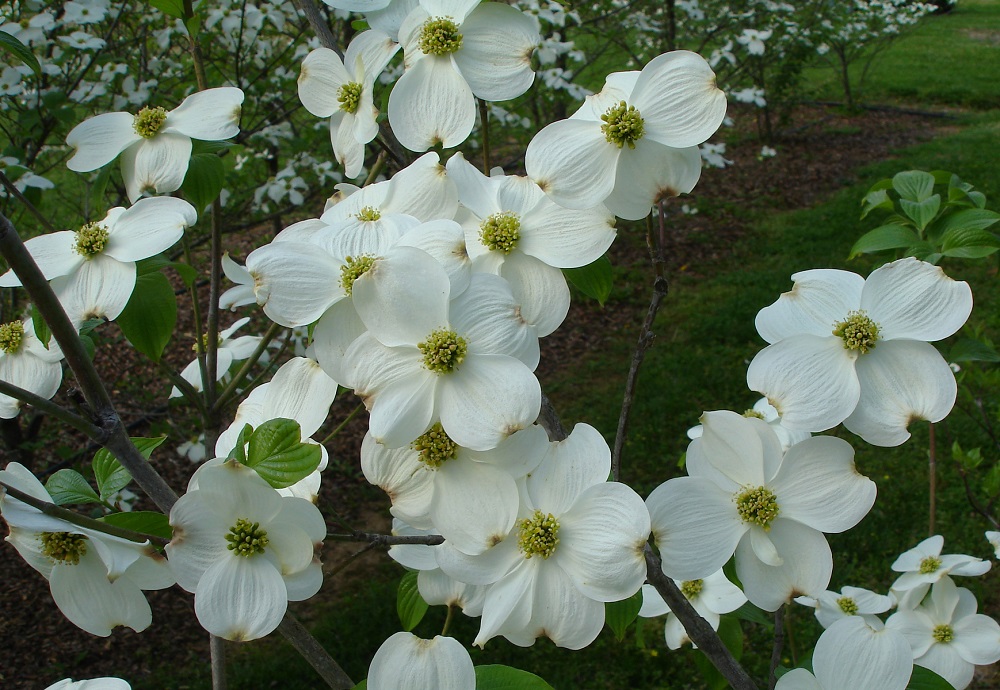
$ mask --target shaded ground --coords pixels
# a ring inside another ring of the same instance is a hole
[[[725,155],[735,164],[723,170],[706,169],[691,206],[700,205],[702,211],[690,216],[679,211],[681,201],[675,202],[668,262],[670,271],[697,275],[712,270],[713,261],[724,258],[757,212],[790,210],[810,206],[855,180],[855,170],[870,162],[892,156],[894,150],[931,138],[951,123],[940,118],[885,111],[870,112],[848,117],[820,107],[801,108],[776,146],[778,157],[759,160],[760,144],[736,131]],[[208,662],[207,634],[196,625],[190,596],[175,588],[149,594],[154,624],[141,635],[120,628],[107,640],[80,634],[65,621],[51,600],[46,583],[6,545],[0,547],[0,687],[39,689],[63,677],[85,678],[119,674],[132,681],[147,678],[155,667],[179,668]],[[635,333],[648,299],[648,263],[641,225],[620,228],[620,238],[610,253],[617,267],[634,267],[640,279],[616,288],[614,303],[602,309],[590,300],[576,300],[562,329],[543,341],[539,378],[543,383],[557,379],[622,328]],[[154,463],[176,489],[183,487],[194,466],[174,453],[177,445],[188,438],[186,408],[164,406],[167,390],[159,388],[155,371],[131,358],[126,348],[99,348],[98,362],[128,423],[134,424],[134,435],[168,434],[171,440],[154,455]],[[348,523],[374,531],[387,529],[386,499],[365,484],[356,460],[365,425],[363,413],[330,445],[331,466],[324,484],[321,508],[333,526],[332,508]],[[39,448],[22,460],[39,474],[67,464],[59,449],[79,446],[68,436]],[[349,544],[328,547],[324,559],[328,572],[361,547]],[[346,394],[333,405],[330,428],[337,425],[357,404]],[[366,556],[345,570],[349,578],[368,577],[376,559]],[[317,598],[334,599],[344,579],[329,579]],[[192,353],[178,346],[169,365],[178,371]],[[292,607],[308,620],[312,602]],[[194,330],[189,321],[178,326],[193,341]],[[61,402],[71,401],[73,392],[63,391]],[[247,238],[246,245],[262,243],[259,238]]]

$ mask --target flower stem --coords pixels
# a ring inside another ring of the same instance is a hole
[[[329,442],[344,429],[349,422],[358,414],[363,407],[363,404],[358,404],[351,412],[334,430],[321,441],[321,445],[324,445]]]
[[[483,142],[483,171],[486,176],[490,176],[491,162],[491,154],[489,132],[489,123],[488,106],[485,100],[477,98],[481,123],[482,136]]]
[[[928,450],[929,464],[928,472],[929,490],[929,536],[935,536],[936,508],[936,432],[934,422],[929,422],[929,446]]]
[[[442,637],[447,636],[448,631],[452,622],[454,616],[455,606],[450,604],[449,604],[447,608],[447,612],[445,621],[442,630],[441,635]]]
[[[774,614],[774,639],[769,671],[768,684],[769,690],[774,690],[777,682],[776,670],[781,659],[784,642],[784,630],[783,628],[785,609],[784,603]]]
[[[214,635],[210,635],[211,672],[212,676],[212,690],[227,690],[227,683],[225,663],[226,653],[224,639]]]
[[[253,366],[257,363],[267,346],[281,328],[278,324],[272,323],[251,355],[243,364],[215,402],[215,410],[220,412],[233,398],[239,385],[245,380]]]

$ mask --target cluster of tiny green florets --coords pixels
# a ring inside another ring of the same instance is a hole
[[[919,572],[922,574],[930,574],[936,572],[942,564],[942,560],[940,558],[933,556],[928,556],[921,560],[919,568]]]
[[[954,637],[954,632],[952,626],[945,624],[936,625],[932,632],[932,636],[935,641],[939,643],[951,643]]]
[[[880,327],[868,316],[864,310],[851,311],[845,320],[838,322],[834,325],[833,334],[843,339],[845,348],[860,351],[863,355],[875,347],[879,337]]]
[[[463,362],[467,353],[467,344],[465,339],[457,335],[456,331],[444,329],[439,329],[432,332],[424,341],[417,344],[418,349],[424,355],[423,364],[429,370],[439,374],[451,372]]]
[[[155,107],[145,106],[135,115],[133,125],[134,131],[140,136],[144,138],[151,138],[155,136],[163,125],[167,117],[167,111],[162,107]]]
[[[337,97],[340,105],[340,110],[350,114],[356,113],[360,104],[362,89],[362,84],[355,82],[349,82],[340,86]]]
[[[74,565],[78,564],[81,557],[87,552],[86,537],[81,535],[64,532],[44,532],[39,535],[43,554],[54,560]]]
[[[768,530],[771,522],[778,516],[779,508],[775,494],[768,488],[762,486],[746,488],[734,497],[739,515],[744,522],[755,524]]]
[[[536,509],[532,517],[523,519],[519,523],[519,536],[518,545],[525,558],[529,559],[534,556],[539,556],[545,559],[551,556],[559,542],[558,533],[560,525],[558,521],[551,513],[545,514]]]
[[[207,351],[208,335],[207,333],[201,335],[192,346],[192,350],[198,355]],[[220,335],[217,339],[217,348],[222,347],[223,340]]]
[[[615,105],[610,107],[600,119],[605,123],[600,127],[608,142],[612,143],[621,148],[626,145],[631,149],[635,149],[635,143],[644,135],[644,121],[639,112],[634,106],[630,106],[624,100]]]
[[[355,215],[358,220],[369,222],[378,221],[381,217],[381,212],[379,209],[372,206],[365,206]]]
[[[262,529],[257,522],[251,523],[248,519],[239,518],[225,537],[228,543],[227,548],[239,556],[250,557],[264,552],[269,542],[266,530]]]
[[[436,423],[426,432],[411,443],[411,447],[418,452],[420,461],[426,466],[433,469],[439,468],[446,461],[452,459],[456,456],[459,445],[452,440],[443,429],[441,423]]]
[[[18,320],[0,325],[0,350],[7,354],[14,354],[19,350],[22,344],[24,335],[24,329],[23,322]]]
[[[345,263],[341,268],[341,286],[347,295],[351,295],[353,290],[353,285],[355,281],[372,267],[376,259],[374,257],[366,255],[355,257],[348,256]]]
[[[482,243],[491,250],[498,251],[508,254],[515,248],[519,239],[520,223],[518,214],[508,211],[492,214],[482,222],[480,235]]]
[[[85,225],[75,232],[75,241],[74,250],[84,258],[89,259],[103,252],[107,245],[109,237],[109,231],[99,223],[93,222]]]
[[[751,408],[744,411],[745,412],[741,415],[745,418],[755,418],[763,420],[765,419],[764,415],[756,410]]]
[[[439,17],[428,20],[421,28],[418,43],[420,49],[424,54],[441,56],[456,52],[462,47],[463,37],[458,30],[458,26],[451,17]]]
[[[703,590],[704,584],[703,579],[697,579],[695,580],[682,581],[680,588],[681,593],[689,600],[695,599]]]
[[[836,603],[841,610],[848,616],[853,616],[857,614],[858,610],[858,606],[852,597],[843,596],[838,598]]]

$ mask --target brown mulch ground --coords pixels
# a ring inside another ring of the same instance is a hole
[[[674,248],[669,260],[671,270],[700,270],[726,255],[735,240],[748,231],[742,209],[787,210],[811,206],[855,180],[855,171],[865,164],[891,156],[895,150],[931,138],[949,124],[947,120],[883,111],[848,117],[820,107],[801,108],[776,145],[780,155],[774,159],[759,162],[760,144],[746,136],[741,144],[731,145],[725,155],[736,164],[724,170],[706,169],[696,194],[723,211],[709,215],[677,215]],[[133,681],[148,676],[152,668],[208,663],[207,634],[199,628],[192,613],[192,598],[177,588],[148,594],[154,617],[153,625],[141,634],[119,629],[108,639],[94,638],[69,626],[52,602],[46,582],[24,563],[10,546],[2,545],[0,555],[0,688],[38,690],[63,677],[85,678],[119,674]],[[194,467],[187,460],[177,458],[173,448],[187,437],[185,408],[163,406],[168,390],[158,387],[156,373],[130,356],[128,349],[105,341],[97,360],[127,422],[135,421],[134,435],[169,434],[171,440],[154,455],[154,463],[176,489],[181,490]],[[543,381],[578,362],[586,353],[601,348],[606,335],[625,327],[636,330],[646,297],[599,310],[591,301],[574,305],[564,326],[544,341],[539,376]],[[344,518],[374,531],[386,529],[389,520],[354,498],[364,481],[355,461],[349,460],[332,469],[333,481],[325,481],[321,507],[336,505]],[[612,251],[614,264],[645,266],[647,259],[641,233],[624,233]],[[37,473],[67,462],[57,452],[60,445],[70,447],[71,437],[47,442],[23,460]],[[355,419],[342,438],[351,439],[331,448],[331,457],[354,459],[365,428],[363,418]],[[342,420],[356,405],[347,395],[336,402],[330,419]],[[168,364],[178,371],[192,354],[184,347],[177,347]],[[334,564],[351,549],[327,550],[325,561]],[[339,588],[329,580],[317,597],[334,598]],[[367,567],[363,560],[347,572],[363,577]],[[181,332],[194,336],[190,321],[180,324]],[[70,402],[73,394],[62,392],[60,402]],[[15,456],[8,450],[2,465]]]

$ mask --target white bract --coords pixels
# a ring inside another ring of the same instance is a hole
[[[1,495],[0,510],[11,529],[7,539],[30,566],[48,579],[54,602],[70,622],[93,635],[107,637],[116,626],[127,626],[138,632],[148,627],[152,619],[151,610],[141,590],[163,589],[174,584],[174,579],[163,557],[146,542],[138,543],[79,526],[44,514],[39,510],[8,495]],[[54,503],[43,485],[20,463],[10,463],[0,474],[0,481],[34,498],[49,503]]]
[[[995,552],[995,557],[1000,559],[1000,531],[986,531],[985,535],[987,540]]]
[[[102,167],[121,154],[122,173],[130,202],[135,203],[145,192],[167,193],[179,189],[186,174],[192,149],[192,140],[220,141],[234,137],[239,133],[239,122],[244,95],[240,89],[232,87],[219,87],[195,93],[188,97],[175,109],[168,111],[162,107],[145,106],[135,115],[125,112],[106,113],[92,117],[75,127],[65,141],[76,150],[66,164],[75,172],[88,172]]]
[[[807,596],[795,597],[794,602],[815,608],[815,617],[824,628],[828,628],[834,623],[846,617],[859,616],[872,626],[881,625],[881,621],[875,614],[885,613],[895,605],[892,597],[878,594],[862,588],[845,586],[840,593],[828,590],[813,597]]]
[[[476,119],[476,98],[488,101],[504,101],[520,96],[530,87],[534,79],[530,55],[541,40],[535,24],[530,17],[503,3],[474,0],[422,0],[406,17],[399,30],[400,42],[403,46],[405,70],[391,92],[388,105],[388,116],[393,132],[403,146],[414,151],[424,151],[439,143],[446,149],[460,144],[470,135]]]
[[[249,358],[261,341],[261,337],[248,335],[232,338],[235,332],[250,321],[250,317],[243,317],[219,333],[217,349],[215,380],[220,381],[226,377],[233,363]],[[199,392],[203,390],[203,381],[199,361],[197,357],[182,370],[180,376]],[[200,338],[192,348],[197,353],[204,353],[206,346],[204,339]],[[183,393],[175,386],[171,388],[170,398],[180,397]]]
[[[909,684],[913,664],[905,636],[877,622],[873,626],[859,616],[845,618],[834,623],[821,635],[813,653],[813,674],[804,669],[793,669],[778,679],[775,690],[902,690]]]
[[[364,146],[378,134],[376,119],[378,112],[373,103],[373,83],[400,47],[385,34],[378,31],[364,31],[353,38],[346,51],[342,62],[336,52],[326,48],[314,49],[303,61],[298,82],[299,97],[306,109],[313,115],[330,118],[330,136],[335,156],[349,178],[358,177],[364,164]]]
[[[743,413],[743,417],[754,417],[765,420],[778,437],[783,452],[796,443],[811,437],[809,432],[793,430],[788,429],[782,425],[780,416],[775,408],[765,398],[761,398],[752,407]],[[696,438],[700,438],[703,433],[703,425],[698,425],[687,430],[687,437],[692,440]]]
[[[431,640],[421,639],[408,632],[397,632],[382,644],[372,660],[366,686],[371,690],[425,690],[431,688],[438,690],[473,690],[476,685],[475,669],[468,652],[462,644],[453,638],[437,636]]]
[[[929,600],[916,609],[898,611],[887,620],[886,627],[901,633],[911,645],[914,664],[930,669],[944,678],[958,690],[962,690],[971,683],[976,665],[992,664],[1000,659],[1000,625],[990,617],[976,613],[977,603],[974,595],[966,588],[958,588],[950,577],[945,577],[934,583]]]
[[[128,209],[120,207],[112,208],[103,220],[86,224],[76,231],[64,231],[46,234],[27,240],[25,245],[47,280],[51,280],[53,289],[72,320],[78,324],[90,318],[101,317],[112,320],[118,317],[129,301],[136,282],[136,262],[163,252],[178,241],[186,228],[197,222],[197,212],[188,202],[172,197],[141,199]],[[9,270],[0,279],[0,287],[20,286],[22,282]]]
[[[674,581],[678,588],[700,615],[709,622],[714,630],[718,630],[720,622],[720,615],[732,612],[748,601],[743,592],[725,576],[721,569],[706,578],[686,581]],[[678,649],[686,643],[691,641],[683,625],[652,584],[643,584],[642,589],[643,602],[638,615],[642,617],[655,617],[667,614],[665,626],[665,639],[669,649]]]
[[[972,293],[967,283],[953,281],[938,267],[909,257],[887,264],[874,271],[866,280],[851,272],[825,269],[808,270],[791,276],[796,286],[756,315],[757,331],[770,345],[756,355],[747,374],[748,387],[765,395],[780,413],[785,427],[820,432],[841,423],[873,445],[897,446],[910,437],[907,427],[916,418],[939,422],[952,410],[957,390],[954,375],[941,355],[927,342],[945,339],[962,327],[972,310]]]
[[[49,400],[58,391],[62,378],[61,362],[63,355],[57,343],[51,338],[47,348],[36,336],[32,318],[0,324],[0,379]],[[0,393],[0,419],[11,419],[17,416],[24,403],[17,399]]]
[[[832,571],[832,555],[823,532],[838,533],[853,527],[865,516],[875,501],[876,485],[856,471],[852,448],[845,441],[831,437],[811,437],[782,452],[778,438],[765,422],[724,410],[703,414],[704,435],[689,444],[686,465],[690,476],[672,479],[655,489],[646,501],[666,576],[682,580],[705,578],[721,568],[735,553],[737,573],[750,602],[766,610],[774,611],[796,594],[816,595],[826,590]]]
[[[229,640],[244,641],[263,637],[275,629],[284,615],[288,601],[301,601],[313,596],[322,584],[321,565],[314,555],[314,546],[324,541],[326,530],[322,515],[312,503],[302,498],[281,496],[250,468],[231,461],[218,466],[206,468],[199,474],[198,487],[180,498],[169,513],[174,538],[166,547],[169,562],[180,586],[195,595],[195,612],[201,625],[211,633]]]
[[[121,679],[110,677],[98,678],[85,680],[75,681],[68,679],[61,680],[54,684],[47,687],[45,690],[132,690],[129,683]]]
[[[715,75],[704,59],[692,52],[677,51],[657,56],[639,72],[614,73],[608,77],[603,91],[590,97],[571,118],[548,125],[533,138],[525,154],[526,173],[558,204],[575,209],[589,208],[603,202],[614,214],[631,221],[645,217],[659,200],[691,191],[701,175],[701,161],[697,146],[707,140],[721,124],[726,112],[726,95],[715,86]]]
[[[914,608],[923,600],[931,585],[948,576],[979,576],[990,570],[991,563],[980,558],[961,554],[941,554],[944,541],[942,535],[935,535],[922,541],[915,547],[900,555],[891,566],[892,570],[901,573],[890,589],[898,601],[900,609]]]
[[[639,496],[626,485],[607,481],[611,459],[607,444],[595,428],[579,423],[567,439],[549,444],[548,452],[538,467],[523,481],[518,520],[508,534],[495,536],[495,546],[473,557],[451,547],[447,541],[437,548],[438,562],[443,571],[461,582],[488,585],[480,630],[474,644],[482,646],[499,634],[518,646],[530,646],[538,636],[547,636],[558,646],[579,650],[592,642],[604,626],[605,602],[623,600],[638,591],[646,575],[644,548],[649,532],[649,516]]]

